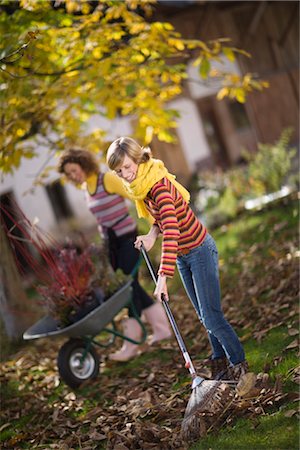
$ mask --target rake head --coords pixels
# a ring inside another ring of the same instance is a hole
[[[189,441],[196,440],[206,435],[208,429],[212,423],[224,410],[231,401],[233,397],[233,393],[228,385],[220,381],[208,380],[204,380],[202,383],[194,388],[191,395],[186,408],[184,417],[181,428],[181,434],[184,440]]]

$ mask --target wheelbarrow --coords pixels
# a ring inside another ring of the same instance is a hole
[[[58,322],[48,315],[41,319],[35,324],[30,327],[23,335],[23,340],[29,340],[43,338],[47,337],[52,338],[65,336],[71,338],[63,344],[58,353],[57,364],[60,376],[66,384],[72,388],[77,388],[84,382],[90,379],[95,379],[98,375],[100,362],[96,347],[106,348],[113,344],[117,336],[135,344],[141,344],[145,341],[147,334],[145,327],[135,310],[132,300],[132,280],[130,280],[107,300],[76,322],[63,328],[59,328]],[[136,341],[120,333],[117,329],[114,319],[121,309],[131,304],[134,316],[139,323],[142,329],[142,337],[140,341]],[[102,332],[108,333],[110,338],[102,342],[94,338]]]

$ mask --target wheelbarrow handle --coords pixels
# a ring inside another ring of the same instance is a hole
[[[189,370],[192,377],[194,379],[197,375],[189,354],[187,350],[183,339],[179,330],[176,322],[167,300],[166,301],[165,296],[163,293],[161,296],[161,300],[169,320],[173,330],[179,346],[185,361],[185,365]],[[147,265],[152,278],[157,287],[157,278],[152,264],[147,253],[143,244],[143,242],[140,247],[141,252],[144,258]]]

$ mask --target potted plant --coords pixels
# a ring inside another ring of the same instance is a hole
[[[79,246],[69,241],[63,245],[59,243],[50,235],[37,226],[37,222],[30,221],[15,202],[12,211],[0,205],[2,211],[13,225],[10,229],[4,228],[16,258],[16,262],[20,272],[26,275],[24,269],[24,260],[36,276],[36,289],[40,295],[49,315],[55,319],[60,327],[64,327],[78,320],[110,297],[131,278],[119,269],[115,272],[110,265],[105,248],[92,244],[88,245],[83,238]]]
[[[107,300],[111,295],[127,282],[130,277],[126,275],[120,270],[114,272],[109,263],[104,249],[94,245],[90,245],[83,250],[70,246],[59,250],[55,257],[55,264],[52,264],[51,276],[48,282],[43,285],[38,287],[38,291],[46,302],[47,308],[50,316],[57,320],[58,324],[63,327],[75,322],[83,317],[96,307]]]

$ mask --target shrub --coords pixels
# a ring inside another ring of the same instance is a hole
[[[258,151],[254,154],[244,151],[243,155],[248,165],[233,168],[225,172],[219,169],[212,171],[201,172],[198,176],[198,193],[193,192],[193,196],[194,208],[199,216],[202,216],[207,225],[211,227],[218,226],[227,221],[234,218],[244,207],[245,201],[258,196],[280,190],[286,181],[295,184],[290,176],[292,165],[292,161],[296,153],[295,148],[289,148],[289,143],[292,131],[292,128],[286,128],[282,133],[279,139],[273,144],[259,144]]]
[[[260,195],[278,191],[283,185],[291,169],[291,164],[296,152],[295,148],[289,148],[289,143],[292,132],[292,128],[287,128],[282,133],[279,139],[273,144],[258,144],[258,152],[254,155],[244,151],[244,155],[249,164],[248,170],[249,182],[253,194]]]

